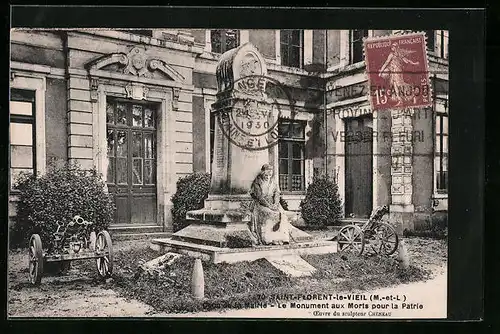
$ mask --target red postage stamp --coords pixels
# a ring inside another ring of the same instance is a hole
[[[383,37],[367,38],[364,42],[366,69],[368,77],[370,99],[372,110],[395,109],[431,106],[432,100],[428,69],[425,33],[413,33]]]

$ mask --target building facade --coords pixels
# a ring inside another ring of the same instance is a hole
[[[402,212],[407,229],[417,228],[437,214],[447,214],[448,114],[448,31],[426,31],[430,73],[434,106],[405,112],[387,111],[372,112],[368,99],[363,49],[363,37],[388,35],[402,32],[389,30],[165,30],[11,30],[10,176],[9,221],[13,224],[15,216],[16,190],[11,188],[20,171],[43,173],[54,164],[75,161],[85,168],[95,167],[102,174],[117,204],[116,226],[146,226],[166,231],[171,229],[170,203],[178,178],[197,171],[211,172],[214,120],[210,111],[217,92],[216,66],[221,53],[248,42],[252,43],[266,60],[269,75],[290,90],[292,101],[284,97],[278,101],[283,112],[276,165],[282,192],[291,210],[297,210],[313,175],[324,173],[331,175],[338,183],[346,217],[365,217],[378,205],[390,204],[392,212]],[[293,108],[296,117],[289,117]]]

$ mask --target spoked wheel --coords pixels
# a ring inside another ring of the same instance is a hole
[[[361,228],[355,225],[347,225],[342,228],[339,232],[337,239],[338,244],[338,248],[340,252],[349,252],[358,255],[362,255],[364,248],[364,236]]]
[[[100,277],[105,278],[111,276],[113,268],[113,257],[111,237],[107,231],[102,231],[97,234],[95,246],[96,255],[104,254],[97,258],[96,261],[98,273]]]
[[[378,243],[378,252],[384,255],[389,256],[395,253],[397,249],[399,240],[398,236],[394,228],[389,224],[385,222],[379,222],[374,230],[375,234],[375,238],[377,239]]]
[[[33,234],[30,239],[29,244],[29,277],[30,283],[36,285],[40,284],[43,273],[43,254],[41,238],[38,234]]]
[[[92,231],[90,234],[88,242],[88,245],[87,245],[90,250],[95,251],[96,243],[96,235],[95,231]]]

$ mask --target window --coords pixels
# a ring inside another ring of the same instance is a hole
[[[305,122],[301,121],[281,120],[279,126],[279,181],[280,189],[284,192],[288,192],[305,191],[305,159],[304,155],[305,143]]]
[[[126,103],[119,100],[109,99],[107,102],[106,117],[107,127],[107,154],[109,161],[107,175],[107,181],[109,184],[140,185],[152,185],[156,184],[156,120],[155,106],[138,104]]]
[[[448,58],[448,31],[444,30],[425,30],[425,34],[427,38],[427,49],[432,55],[443,58]],[[416,32],[421,32],[419,31],[413,31]]]
[[[435,131],[436,135],[435,142],[435,169],[436,189],[438,194],[446,194],[448,189],[448,113],[436,112]]]
[[[211,38],[211,51],[217,53],[223,53],[239,46],[239,30],[231,29],[223,29],[219,30],[211,30],[210,36]]]
[[[433,30],[426,30],[425,32],[427,39],[427,50],[431,52],[434,52],[435,48],[435,31]]]
[[[351,43],[350,47],[351,63],[356,63],[362,61],[363,61],[364,57],[363,50],[363,39],[364,37],[368,37],[368,30],[352,30],[351,33],[351,37],[350,39]]]
[[[153,35],[153,31],[151,30],[121,30],[121,31],[133,34],[138,35],[149,37],[152,37]]]
[[[35,111],[35,91],[15,89],[11,89],[10,108],[10,187],[12,189],[19,174],[23,172],[36,174],[36,147]]]
[[[448,57],[448,31],[444,30],[438,30],[437,33],[437,38],[439,42],[440,47],[438,51],[439,52],[438,56],[447,59]]]
[[[280,30],[280,42],[281,64],[285,66],[301,68],[303,64],[303,31],[299,30]]]

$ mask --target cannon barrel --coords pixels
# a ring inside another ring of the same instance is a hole
[[[75,216],[74,216],[72,220],[67,223],[58,223],[58,228],[55,234],[64,235],[69,236],[67,235],[75,234],[81,231],[88,226],[93,224],[94,223],[84,220],[81,216],[77,215]]]
[[[90,225],[94,223],[85,220],[80,216],[79,215],[75,215],[73,218],[73,222],[74,222],[80,225]]]

